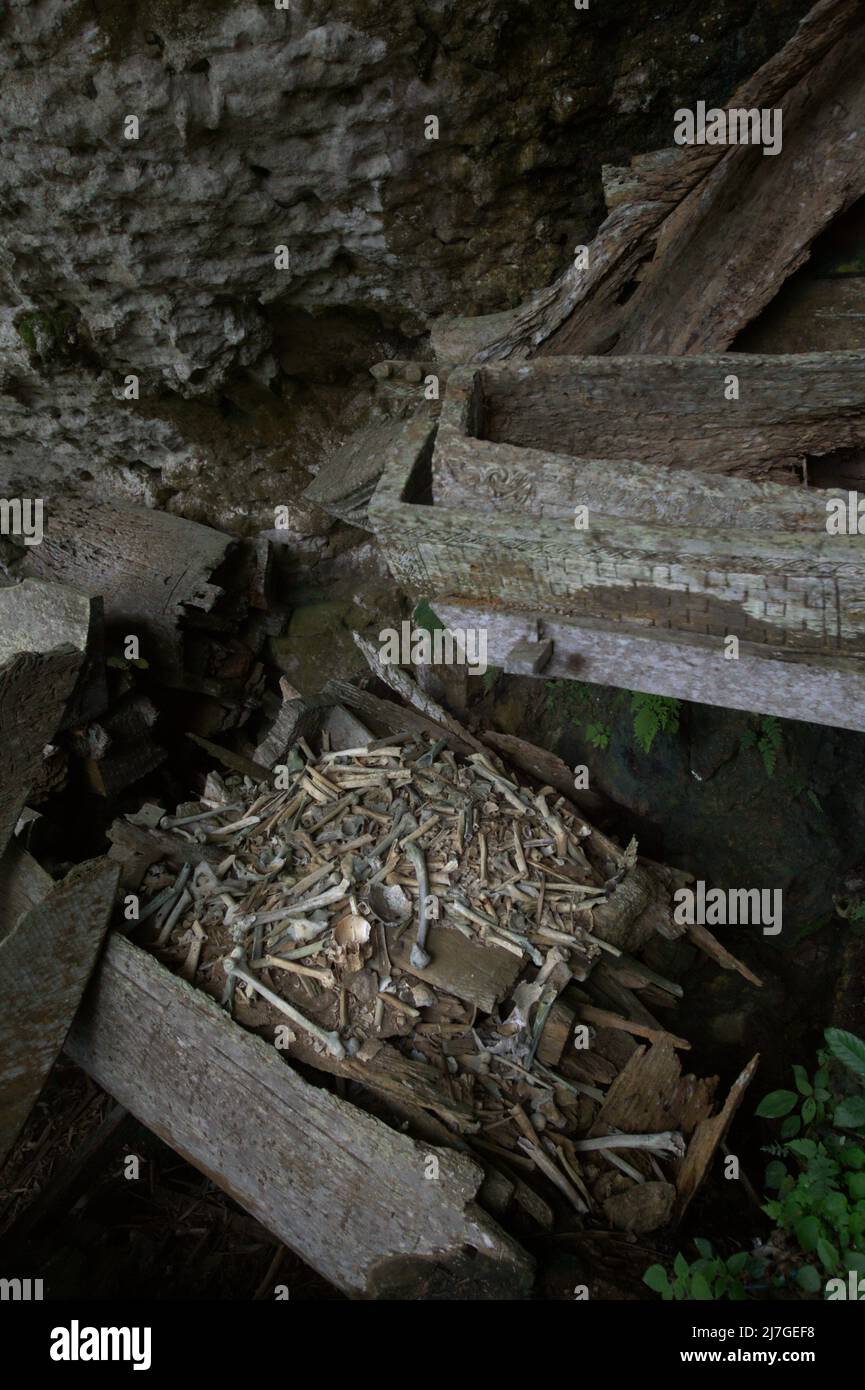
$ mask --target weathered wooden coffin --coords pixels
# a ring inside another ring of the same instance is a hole
[[[553,358],[518,364],[460,368],[451,375],[437,433],[420,422],[404,450],[391,454],[369,513],[395,577],[426,597],[518,613],[596,621],[630,630],[718,641],[730,636],[794,659],[801,653],[856,660],[865,657],[865,537],[827,532],[827,501],[848,494],[806,487],[808,460],[841,449],[865,447],[865,352],[762,357],[733,354],[713,357]],[[725,398],[729,375],[739,377],[739,400]],[[576,508],[588,507],[588,529],[575,529]]]

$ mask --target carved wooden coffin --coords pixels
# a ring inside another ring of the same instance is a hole
[[[865,538],[857,533],[856,493],[812,484],[832,478],[832,455],[843,449],[845,480],[859,449],[865,460],[865,352],[762,357],[734,354],[672,358],[552,358],[507,365],[460,368],[450,376],[438,430],[421,421],[388,456],[369,514],[396,578],[423,596],[519,612],[558,615],[711,640],[729,637],[785,652],[857,657],[865,656]]]

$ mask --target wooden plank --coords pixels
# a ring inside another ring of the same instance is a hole
[[[521,957],[493,945],[485,945],[467,938],[459,931],[432,923],[427,947],[432,958],[425,970],[419,971],[411,965],[410,952],[414,937],[411,930],[387,928],[388,953],[392,962],[401,970],[468,1003],[476,1005],[483,1013],[491,1014],[513,986],[525,962]]]
[[[687,1135],[709,1115],[717,1078],[701,1078],[682,1076],[680,1064],[670,1043],[662,1041],[637,1049],[610,1087],[588,1137],[600,1137],[618,1130],[624,1133],[653,1133],[679,1129]]]
[[[26,850],[18,839],[12,839],[0,859],[0,903],[2,910],[0,917],[0,941],[9,934],[21,916],[44,897],[54,885],[54,881],[33,856]]]
[[[367,508],[381,473],[383,453],[396,444],[399,448],[406,428],[404,419],[375,420],[353,434],[346,443],[327,459],[303,494],[306,499],[327,512],[354,526],[370,529]]]
[[[322,692],[324,698],[334,699],[358,711],[377,732],[414,732],[426,734],[435,739],[444,739],[451,751],[469,755],[475,749],[435,720],[401,704],[374,695],[348,682],[331,678]]]
[[[386,664],[380,659],[379,650],[373,642],[355,631],[353,635],[355,643],[364,656],[372,672],[408,704],[416,709],[426,718],[443,727],[451,736],[476,753],[488,753],[483,745],[453,716],[441,705],[425,692],[409,674],[400,667]]]
[[[31,788],[39,775],[45,746],[50,743],[59,726],[82,664],[82,652],[69,648],[49,653],[25,652],[11,658],[0,665],[0,742],[4,755],[3,777],[0,781],[0,856],[6,848]]]
[[[58,580],[103,598],[106,624],[116,640],[133,633],[139,637],[141,657],[150,661],[165,678],[179,677],[182,670],[182,641],[178,627],[187,607],[209,611],[222,591],[210,582],[212,575],[236,544],[230,536],[172,514],[141,507],[58,496],[47,506],[43,544],[32,549],[26,560],[27,573],[35,577]]]
[[[755,148],[718,145],[672,147],[632,160],[626,202],[618,201],[590,246],[588,270],[569,266],[554,283],[511,312],[475,319],[445,320],[433,326],[432,340],[438,361],[450,363],[524,358],[536,352],[695,351],[728,346],[731,323],[753,316],[806,254],[811,236],[854,197],[865,162],[852,170],[841,146],[847,133],[861,140],[849,103],[833,112],[827,102],[838,95],[839,75],[847,97],[855,83],[855,51],[849,72],[843,71],[852,35],[858,45],[862,16],[860,0],[819,0],[784,47],[731,95],[726,109],[784,109],[784,149],[778,157],[765,157]],[[676,292],[683,287],[672,251],[687,251],[686,230],[701,225],[699,199],[706,194],[716,221],[708,238],[697,238],[696,259],[706,271],[685,280],[684,312],[680,315]],[[652,347],[624,347],[629,340],[647,339],[645,307],[658,306],[658,331],[665,336]],[[748,212],[745,235],[730,243],[730,211]],[[781,166],[772,178],[775,207],[760,189],[769,164]],[[654,256],[664,270],[639,294],[648,264]],[[768,212],[778,240],[768,241],[755,219]],[[714,245],[717,263],[700,261],[701,244]],[[807,103],[812,75],[815,79],[813,133]],[[679,226],[675,215],[691,195],[693,201]],[[828,131],[830,137],[827,157],[819,155]],[[791,154],[805,164],[803,169],[792,168]],[[666,316],[660,311],[666,293]],[[725,277],[719,294],[718,275]]]
[[[4,1003],[0,1015],[0,1164],[14,1143],[61,1048],[95,962],[112,910],[120,870],[105,857],[80,864],[23,915],[0,943],[0,993]]]
[[[630,516],[653,487],[676,487],[675,504],[687,504],[686,488],[703,486],[702,478],[675,478],[668,469],[711,474],[764,467],[781,456],[809,455],[865,443],[865,351],[832,353],[645,356],[557,357],[520,364],[461,369],[451,375],[442,411],[433,462],[435,499],[440,500],[436,482],[440,464],[456,474],[472,464],[484,442],[562,454],[548,484],[563,483],[572,464],[580,464],[580,482],[596,490],[598,512]],[[790,527],[815,522],[825,531],[825,497],[791,489],[747,487],[742,480],[712,478],[697,499],[707,510],[679,521],[674,507],[661,515],[669,524],[706,524],[705,516],[725,507],[740,530],[750,529],[750,513],[736,516],[735,507],[750,503],[760,528],[778,528],[777,508]],[[603,501],[604,469],[613,488],[626,493],[612,508]],[[522,455],[487,449],[488,463],[518,463]],[[725,382],[731,372],[739,377],[740,399],[725,399]],[[656,467],[638,471],[634,485],[627,483],[634,460]],[[535,472],[535,458],[530,454],[523,466]],[[622,461],[628,467],[616,470],[609,461]]]
[[[452,452],[436,451],[435,504],[485,514],[518,510],[529,516],[573,523],[577,506],[587,507],[589,515],[636,519],[654,525],[705,527],[709,518],[720,528],[736,527],[747,532],[811,532],[826,534],[827,500],[840,497],[847,504],[847,490],[839,488],[804,488],[791,474],[789,458],[775,466],[761,462],[745,466],[776,477],[784,475],[789,482],[757,481],[754,477],[694,472],[684,466],[666,466],[665,462],[647,463],[634,459],[570,457],[536,448],[473,440],[459,458]]]
[[[806,262],[813,239],[835,218],[865,193],[865,86],[861,77],[865,56],[865,29],[861,14],[828,53],[783,97],[783,147],[776,156],[764,156],[760,146],[734,146],[664,222],[654,256],[620,315],[616,352],[686,352],[728,347],[779,291],[786,278]],[[572,351],[584,335],[580,321],[569,323],[549,346],[551,351]]]
[[[273,1047],[237,1027],[210,998],[178,979],[122,937],[112,935],[98,976],[67,1042],[67,1052],[100,1085],[186,1159],[201,1169],[282,1241],[345,1293],[368,1298],[410,1296],[424,1276],[436,1272],[468,1298],[519,1296],[527,1291],[532,1277],[532,1260],[474,1204],[483,1171],[464,1154],[438,1148],[439,1181],[425,1179],[425,1159],[431,1150],[300,1077]]]
[[[716,705],[861,731],[865,729],[865,666],[858,660],[786,653],[741,642],[739,660],[724,660],[722,641],[694,634],[688,636],[585,621],[578,623],[539,614],[518,614],[437,601],[436,613],[450,627],[486,627],[489,664],[503,666],[515,641],[535,630],[538,621],[543,622],[545,634],[554,641],[554,652],[543,679],[570,678]]]
[[[722,1141],[752,1079],[759,1063],[759,1054],[755,1054],[733,1084],[722,1109],[716,1116],[704,1119],[698,1124],[690,1142],[676,1179],[677,1195],[675,1219],[679,1221],[705,1178],[715,1153]]]
[[[865,547],[861,536],[717,528],[707,516],[702,527],[675,527],[594,514],[586,531],[565,522],[533,518],[515,508],[504,515],[492,513],[482,517],[465,507],[440,508],[409,500],[413,488],[423,491],[433,440],[416,435],[414,456],[388,460],[369,512],[392,572],[410,590],[429,599],[440,614],[444,601],[581,620],[602,620],[606,628],[633,627],[720,637],[798,652],[865,655]]]

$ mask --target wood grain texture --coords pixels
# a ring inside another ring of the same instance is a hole
[[[865,440],[865,352],[683,357],[611,357],[562,358],[453,372],[444,402],[433,457],[433,495],[436,505],[465,504],[477,510],[505,509],[509,500],[532,515],[572,518],[577,503],[599,513],[678,526],[733,526],[738,530],[826,530],[826,499],[846,492],[804,488],[790,469],[793,462],[841,448],[861,448]],[[731,372],[739,381],[740,399],[727,401],[724,390]]]
[[[235,1026],[211,999],[173,976],[143,952],[116,934],[110,938],[100,971],[67,1043],[68,1054],[135,1116],[211,1178],[280,1239],[346,1294],[367,1297],[409,1296],[426,1277],[451,1282],[456,1297],[519,1297],[531,1283],[532,1261],[473,1203],[484,1174],[466,1155],[439,1148],[439,1181],[424,1178],[426,1148],[326,1091],[308,1084],[267,1043]]]
[[[26,562],[28,575],[64,582],[103,598],[106,624],[115,635],[138,634],[142,657],[158,668],[162,676],[180,677],[182,665],[182,645],[178,627],[187,607],[208,611],[222,592],[210,580],[235,543],[232,538],[208,527],[165,512],[119,504],[65,497],[53,499],[45,509],[44,543],[32,549]]]
[[[700,1120],[692,1137],[677,1177],[677,1196],[675,1219],[679,1221],[705,1178],[718,1147],[722,1142],[748,1087],[756,1072],[759,1062],[759,1054],[755,1054],[733,1084],[722,1109],[717,1115]]]
[[[374,420],[358,431],[326,461],[304,493],[305,499],[349,524],[369,530],[367,508],[381,472],[380,459],[383,451],[400,440],[406,424],[400,419]]]
[[[0,941],[9,934],[23,914],[40,901],[52,888],[54,881],[38,862],[22,845],[18,839],[12,839],[0,859]]]
[[[543,679],[566,677],[715,705],[865,731],[865,670],[859,660],[792,656],[742,643],[738,661],[725,661],[721,641],[696,635],[686,638],[658,631],[610,627],[598,622],[573,623],[538,614],[519,614],[440,601],[436,603],[437,615],[449,626],[477,625],[487,630],[488,658],[491,665],[503,665],[514,641],[543,622],[546,634],[554,640],[554,652]]]
[[[777,156],[764,156],[760,146],[722,147],[723,157],[664,221],[651,260],[618,317],[616,351],[689,353],[728,347],[779,291],[785,280],[807,260],[811,243],[828,224],[865,193],[865,84],[861,81],[865,55],[865,25],[860,18],[783,98],[783,147]],[[598,326],[577,313],[547,346],[549,351],[571,352]]]
[[[40,773],[45,745],[50,743],[60,725],[82,664],[82,652],[69,648],[47,653],[23,652],[0,665],[0,832],[0,856],[6,848],[31,788]]]
[[[855,92],[855,66],[846,64],[847,53],[857,54],[863,25],[860,0],[819,0],[784,47],[731,95],[726,108],[784,108],[784,148],[779,156],[768,158],[748,147],[675,146],[635,158],[618,180],[625,190],[589,248],[589,269],[567,268],[554,283],[511,312],[475,319],[447,319],[433,326],[432,343],[439,361],[450,363],[525,358],[539,352],[679,351],[686,340],[690,351],[726,348],[737,330],[766,303],[786,275],[801,262],[816,231],[855,197],[865,166],[852,167],[842,144],[862,140],[862,123],[852,114],[862,96]],[[749,209],[751,219],[740,245],[729,232],[740,202]],[[854,101],[833,111],[831,101],[840,78]],[[770,177],[776,203],[759,194],[770,163],[780,167]],[[646,347],[652,308],[657,310],[661,339]],[[758,210],[776,230],[776,245],[753,220]],[[675,254],[690,264],[691,280],[676,272]],[[716,223],[705,225],[699,202],[704,196]],[[808,107],[812,92],[816,120],[810,144]],[[692,251],[687,234],[696,225],[703,233]],[[685,291],[681,310],[671,285]],[[691,196],[686,217],[676,217]],[[703,279],[693,272],[694,263],[702,265]],[[719,302],[718,277],[725,277]],[[727,271],[732,259],[737,274]]]
[[[61,1048],[93,968],[112,910],[120,871],[104,857],[77,866],[61,883],[51,887],[44,898],[26,911],[0,943],[0,990],[4,1003],[0,1015],[0,1163],[18,1135]],[[32,882],[39,889],[38,875]]]
[[[410,953],[414,938],[412,930],[387,929],[388,953],[392,962],[401,970],[422,981],[477,1006],[483,1013],[490,1014],[513,986],[525,962],[520,957],[493,945],[485,945],[467,938],[459,931],[432,923],[429,931],[428,950],[432,957],[429,965],[420,972],[411,965]]]
[[[412,592],[428,598],[439,613],[443,601],[582,620],[601,620],[611,632],[621,625],[709,637],[736,636],[740,641],[797,652],[849,655],[865,654],[865,549],[862,536],[720,529],[707,517],[704,525],[676,527],[592,513],[587,531],[564,522],[529,517],[517,507],[479,517],[466,507],[434,507],[420,501],[428,485],[434,435],[420,430],[412,436],[413,454],[388,458],[369,513],[393,574]]]

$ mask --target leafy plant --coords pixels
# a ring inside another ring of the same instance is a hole
[[[786,1141],[766,1169],[765,1186],[777,1194],[762,1207],[779,1229],[793,1239],[806,1262],[797,1262],[796,1283],[807,1292],[817,1292],[827,1278],[843,1275],[851,1269],[865,1274],[865,1042],[852,1033],[829,1028],[824,1035],[828,1047],[818,1052],[818,1069],[811,1080],[802,1066],[793,1067],[796,1091],[777,1091],[764,1098],[756,1114],[782,1120],[781,1135]],[[840,1083],[833,1080],[833,1064],[840,1064],[852,1077],[859,1094],[839,1094]]]
[[[604,750],[608,747],[612,736],[612,731],[609,725],[598,723],[588,723],[585,730],[587,739],[592,746],[598,749]]]
[[[795,1090],[780,1089],[765,1096],[755,1112],[760,1117],[781,1122],[781,1141],[764,1147],[770,1158],[765,1175],[765,1187],[772,1195],[761,1208],[776,1226],[772,1238],[756,1252],[739,1252],[726,1259],[716,1256],[708,1241],[695,1241],[700,1258],[691,1264],[680,1252],[674,1260],[672,1278],[661,1265],[654,1265],[644,1274],[644,1282],[665,1299],[745,1298],[755,1281],[777,1288],[789,1285],[805,1294],[817,1294],[830,1278],[842,1277],[852,1270],[865,1275],[865,1040],[841,1029],[826,1029],[813,1078],[801,1065],[792,1067]]]
[[[633,713],[633,728],[636,739],[646,753],[650,752],[654,740],[658,733],[667,732],[674,733],[678,731],[681,702],[673,698],[639,692],[634,692],[631,696],[631,706]]]
[[[762,760],[767,777],[772,778],[775,772],[778,755],[782,742],[782,730],[780,722],[776,717],[764,715],[760,717],[757,730],[749,730],[744,733],[741,740],[741,748],[755,748]]]
[[[738,1252],[726,1258],[716,1255],[709,1241],[697,1238],[694,1242],[699,1258],[689,1263],[681,1252],[675,1256],[672,1280],[662,1265],[656,1264],[646,1270],[642,1280],[665,1301],[710,1301],[725,1298],[740,1302],[748,1297],[748,1284],[763,1277],[766,1266],[765,1258],[747,1251]]]

